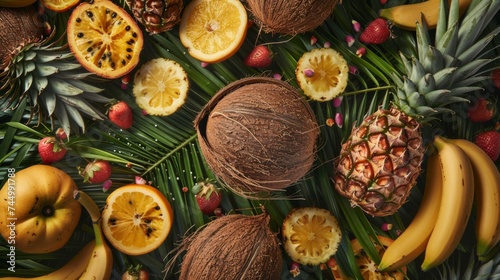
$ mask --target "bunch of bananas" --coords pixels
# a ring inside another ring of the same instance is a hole
[[[391,271],[399,269],[408,264],[425,251],[425,256],[421,268],[425,271],[440,264],[448,258],[457,247],[466,228],[474,201],[477,208],[477,214],[475,226],[477,242],[477,256],[484,257],[500,242],[500,173],[492,159],[480,148],[472,142],[462,139],[448,139],[437,136],[433,143],[436,148],[435,152],[429,156],[427,165],[425,189],[420,207],[415,217],[406,229],[386,250],[379,265],[379,270],[386,271]]]
[[[34,278],[28,278],[12,277],[2,278],[2,280],[18,280],[22,279],[39,280],[70,279],[90,280],[101,279],[110,279],[113,266],[113,254],[109,246],[106,242],[102,233],[101,226],[101,214],[98,207],[91,197],[81,191],[77,191],[74,196],[87,210],[91,216],[95,238],[87,244],[66,264],[57,270],[48,274]]]

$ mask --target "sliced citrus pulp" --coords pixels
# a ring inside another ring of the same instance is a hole
[[[40,0],[43,6],[50,10],[57,12],[63,12],[68,10],[74,6],[75,6],[81,1],[79,0]]]
[[[310,265],[317,265],[326,262],[330,257],[336,253],[339,244],[341,240],[341,231],[337,219],[328,210],[314,207],[305,207],[292,210],[287,216],[283,222],[282,229],[283,241],[283,245],[287,253],[293,261],[301,264]]]
[[[134,20],[125,10],[118,6],[107,0],[95,0],[92,4],[85,2],[78,5],[72,12],[68,22],[67,31],[68,43],[71,50],[80,64],[89,71],[105,78],[114,79],[122,76],[132,71],[139,61],[139,57],[143,46],[143,38],[142,31]]]
[[[166,197],[157,189],[151,186],[147,185],[130,184],[119,188],[113,191],[106,200],[106,204],[102,214],[102,226],[104,235],[115,248],[121,252],[128,255],[140,255],[148,253],[158,248],[166,239],[170,231],[173,221],[173,215],[172,208]]]
[[[381,272],[377,269],[377,265],[374,261],[370,259],[357,239],[351,240],[351,244],[355,257],[356,262],[360,270],[361,274],[365,280],[379,279],[384,280],[400,280],[405,279],[407,269],[404,267],[400,270],[392,272]],[[378,251],[380,256],[382,256],[386,249],[393,241],[392,239],[382,236],[377,236],[379,243],[374,241],[374,246]],[[331,268],[332,272],[336,280],[350,279],[345,276],[337,265]]]
[[[219,62],[230,57],[239,49],[245,38],[248,20],[246,10],[242,3],[238,0],[194,0],[187,5],[183,13],[179,29],[179,34],[182,44],[187,48],[190,55],[200,61],[210,63]]]
[[[314,100],[319,101],[327,101],[332,99],[344,92],[348,81],[348,66],[346,61],[340,53],[330,48],[321,48],[317,49],[314,49],[308,52],[304,53],[297,63],[296,72],[296,78],[299,86],[303,91],[305,95]]]
[[[189,87],[188,77],[183,68],[175,61],[163,58],[157,58],[149,61],[142,65],[136,73],[134,78],[133,93],[136,99],[137,105],[149,114],[165,116],[173,113],[185,103]]]

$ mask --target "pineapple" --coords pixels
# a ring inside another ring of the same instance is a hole
[[[180,22],[182,9],[183,9],[183,0],[125,0],[135,18],[139,22],[144,25],[146,31],[151,34],[155,34],[171,30],[176,24]]]
[[[467,94],[481,88],[474,85],[489,78],[478,71],[492,61],[487,56],[486,46],[500,30],[499,26],[485,37],[479,38],[500,8],[500,0],[474,0],[462,20],[458,19],[458,1],[452,0],[448,15],[441,13],[435,32],[435,40],[431,42],[430,33],[424,22],[416,27],[416,57],[409,58],[402,54],[401,59],[407,72],[401,77],[394,75],[394,80],[396,87],[393,103],[389,109],[380,108],[377,112],[365,118],[359,126],[353,128],[351,134],[343,144],[335,165],[334,177],[335,189],[343,196],[349,199],[352,206],[358,206],[367,213],[373,216],[386,216],[395,213],[406,200],[421,171],[421,165],[425,152],[425,141],[422,136],[421,126],[436,118],[439,114],[455,112],[448,105],[469,101]],[[444,11],[448,1],[441,1],[440,11]]]
[[[57,119],[57,125],[63,128],[68,135],[72,132],[86,131],[84,117],[88,117],[98,120],[104,119],[105,115],[92,105],[96,103],[106,103],[110,100],[99,93],[103,90],[87,82],[91,74],[82,68],[65,44],[59,44],[62,38],[54,41],[55,30],[51,31],[49,36],[43,37],[44,23],[38,20],[33,20],[33,15],[37,15],[36,5],[13,9],[0,8],[2,42],[6,42],[2,54],[0,68],[0,107],[1,111],[17,109],[26,100],[30,113],[30,119],[36,116],[36,120],[39,124],[49,118],[54,129]]]

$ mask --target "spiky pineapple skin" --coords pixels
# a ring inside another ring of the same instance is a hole
[[[155,34],[171,30],[174,26],[180,22],[182,9],[183,9],[183,0],[125,0],[135,18],[139,22],[144,25],[146,31],[151,34]]]
[[[352,206],[358,206],[367,213],[373,216],[387,216],[393,214],[403,205],[421,172],[421,164],[426,150],[421,136],[420,125],[416,120],[402,112],[395,107],[388,109],[379,108],[379,110],[365,118],[361,124],[353,129],[349,138],[342,145],[339,157],[335,161],[336,166],[334,175],[335,189],[343,196],[349,199]]]

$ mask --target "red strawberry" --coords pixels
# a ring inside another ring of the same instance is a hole
[[[268,66],[272,63],[272,54],[268,48],[266,46],[262,45],[257,45],[244,60],[244,64],[250,67],[260,68],[264,68]]]
[[[108,116],[110,120],[118,126],[123,129],[127,129],[131,127],[133,123],[133,115],[132,110],[128,104],[123,101],[119,101],[111,106],[108,111]]]
[[[385,42],[391,35],[391,31],[389,27],[388,22],[382,18],[378,18],[373,21],[369,23],[361,34],[359,39],[362,43],[369,44],[381,44]]]
[[[500,68],[493,70],[491,73],[492,80],[495,87],[499,90],[500,90]]]
[[[38,151],[42,160],[42,162],[46,164],[50,164],[58,161],[62,159],[65,155],[67,151],[62,142],[54,137],[47,136],[39,141],[38,146]]]
[[[495,161],[499,158],[500,152],[500,132],[496,130],[488,130],[478,134],[475,138],[474,143],[486,152],[490,157],[494,161]]]
[[[473,122],[484,122],[488,121],[492,119],[495,113],[495,106],[488,100],[484,98],[479,98],[472,107],[469,108],[467,114],[469,119]]]
[[[109,179],[111,172],[111,167],[108,161],[104,160],[95,160],[92,162],[88,163],[84,169],[79,168],[80,174],[84,178],[84,182],[94,183],[92,184],[102,183]]]
[[[192,190],[195,195],[198,205],[200,209],[204,214],[209,215],[213,214],[215,210],[219,207],[222,197],[221,193],[219,191],[214,184],[213,184],[208,180],[196,183]]]

